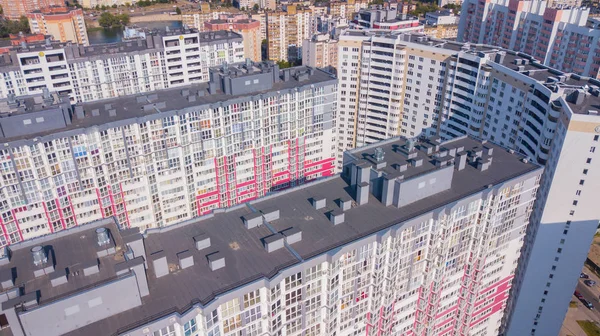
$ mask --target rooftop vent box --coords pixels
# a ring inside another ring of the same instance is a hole
[[[33,260],[34,268],[34,276],[37,277],[52,273],[54,270],[54,261],[52,258],[52,254],[48,255],[46,249],[48,248],[41,246],[34,246],[31,250]]]
[[[285,242],[288,244],[293,244],[302,240],[302,232],[299,228],[295,227],[293,227],[286,230],[282,231],[282,233],[285,237]]]
[[[202,250],[207,248],[211,246],[211,242],[210,237],[206,234],[203,233],[193,237],[195,244],[195,246],[197,250]]]
[[[418,167],[422,166],[423,163],[423,159],[418,159],[414,158],[416,159],[411,159],[410,161],[412,166],[414,167]]]
[[[318,197],[315,197],[311,198],[311,202],[314,208],[318,210],[324,208],[326,205],[326,198],[320,197],[316,196]]]
[[[337,198],[336,202],[340,209],[341,209],[344,211],[346,211],[350,209],[351,208],[352,200],[351,198],[347,197],[342,197],[338,199]]]
[[[262,225],[263,223],[263,218],[261,213],[257,212],[253,213],[251,213],[243,216],[242,219],[247,229],[251,229]]]
[[[193,255],[191,251],[187,250],[177,254],[178,259],[179,261],[179,265],[181,269],[185,269],[194,265]]]
[[[68,282],[66,269],[62,268],[57,270],[50,275],[51,286],[55,287]]]
[[[345,216],[344,212],[340,209],[336,209],[330,212],[329,213],[329,218],[333,225],[337,225],[343,223],[345,218]]]
[[[1,285],[3,290],[7,290],[13,287],[14,287],[14,280],[13,273],[12,269],[5,269],[0,272],[0,283]]]
[[[285,236],[280,233],[277,233],[270,236],[264,238],[263,241],[265,248],[269,253],[277,250],[284,247],[284,240]]]
[[[212,271],[215,271],[221,268],[225,267],[225,259],[222,253],[220,252],[216,252],[206,256],[209,263],[209,266]]]
[[[98,261],[96,260],[94,260],[83,264],[82,267],[83,273],[85,276],[89,276],[94,274],[99,273],[99,268]]]
[[[96,229],[95,232],[96,236],[95,237],[95,241],[97,248],[97,257],[102,257],[114,254],[116,251],[115,247],[110,237],[110,233],[108,229],[102,227]]]
[[[280,218],[280,213],[279,209],[273,208],[268,208],[261,210],[262,215],[264,219],[265,220],[269,222],[272,221],[276,220]]]

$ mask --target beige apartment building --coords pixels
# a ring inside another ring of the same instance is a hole
[[[261,41],[260,22],[256,20],[250,19],[249,20],[247,14],[239,14],[235,15],[231,14],[221,14],[218,19],[207,21],[205,23],[205,31],[218,31],[223,30],[234,31],[242,35],[244,46],[244,57],[256,62],[260,62],[262,58],[261,55]]]
[[[329,34],[319,34],[314,36],[310,39],[304,39],[302,47],[302,59],[303,65],[320,68],[330,72],[335,73],[336,71],[338,59],[338,41],[330,38]]]
[[[33,11],[39,10],[53,6],[65,6],[65,0],[0,0],[0,6],[2,7],[4,16],[9,19],[18,19],[22,16],[24,16]]]
[[[311,26],[310,22],[312,10],[304,8],[298,8],[294,6],[288,6],[286,11],[270,12],[266,13],[268,47],[268,59],[275,61],[283,60],[288,61],[294,61],[302,56],[301,48],[302,46],[302,41],[310,36]]]
[[[82,9],[59,7],[49,7],[44,9],[31,12],[27,16],[32,33],[38,34],[51,35],[54,40],[62,42],[72,42],[88,46],[89,42],[84,20],[84,15]]]

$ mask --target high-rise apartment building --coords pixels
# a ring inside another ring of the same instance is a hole
[[[66,5],[64,0],[0,0],[0,5],[3,10],[3,14],[7,19],[16,20],[22,16],[26,16],[28,13],[46,8],[53,6],[57,6],[61,7]]]
[[[31,31],[33,33],[38,34],[51,35],[54,40],[62,42],[71,42],[87,46],[89,43],[84,17],[83,9],[60,7],[49,7],[43,9],[31,12],[27,14]]]
[[[259,21],[260,25],[260,34],[261,42],[267,38],[267,23],[266,12],[262,11],[263,12],[255,13],[251,14],[251,19],[258,21]]]
[[[302,53],[301,49],[303,40],[312,36],[311,31],[311,17],[312,13],[310,9],[300,8],[290,5],[285,11],[267,12],[266,15],[268,51],[268,59],[275,61],[283,60],[288,61],[294,61],[302,57]]]
[[[262,38],[261,40],[260,22],[253,19],[248,19],[248,16],[244,14],[239,14],[235,15],[220,15],[218,20],[205,21],[205,31],[213,31],[226,30],[233,31],[241,35],[242,37],[244,48],[244,57],[256,62],[262,61],[261,48]]]
[[[319,34],[314,36],[310,39],[306,39],[303,41],[302,52],[302,59],[303,65],[324,69],[335,74],[338,62],[338,49],[337,40],[332,39],[328,34]]]
[[[226,63],[235,63],[244,61],[244,50],[242,38],[239,34],[224,31],[200,33],[194,30],[184,30],[169,30],[158,34],[146,33],[146,37],[129,40],[120,43],[89,46],[55,43],[49,41],[39,44],[29,44],[1,56],[0,69],[3,79],[0,83],[0,97],[6,98],[10,95],[22,96],[41,93],[45,87],[50,91],[69,95],[72,102],[85,102],[151,91],[199,82],[207,82],[209,78],[208,68]]]
[[[205,22],[218,19],[222,15],[234,15],[239,13],[237,12],[221,10],[211,10],[208,3],[202,3],[201,6],[202,10],[198,12],[184,12],[181,16],[182,24],[189,28],[196,29],[200,32],[205,32]]]
[[[226,66],[211,70],[210,82],[89,103],[77,104],[71,113],[63,96],[47,92],[42,96],[11,98],[3,103],[2,111],[8,111],[9,115],[0,115],[1,138],[0,163],[3,172],[0,184],[0,225],[7,230],[0,240],[3,245],[66,229],[101,218],[115,216],[122,227],[138,227],[143,229],[170,225],[207,213],[216,208],[228,207],[265,195],[270,192],[333,174],[333,166],[337,82],[330,74],[311,68],[301,67],[282,70],[265,63],[255,64],[249,61],[242,66]]]
[[[598,78],[600,71],[600,21],[589,17],[589,8],[573,7],[566,7],[550,8],[546,1],[519,1],[497,0],[486,2],[468,0],[463,3],[458,35],[459,40],[465,42],[489,44],[516,51],[525,52],[544,64],[562,71]]]
[[[163,336],[186,335],[341,335],[493,335],[503,315],[518,257],[543,168],[491,143],[464,137],[445,142],[434,139],[416,142],[394,139],[345,153],[344,173],[276,194],[171,227],[147,230],[144,235],[133,229],[121,231],[113,217],[8,247],[4,252],[0,271],[3,294],[1,312],[12,335],[144,335]]]
[[[446,139],[467,135],[487,139],[524,154],[532,160],[545,165],[546,171],[540,183],[540,198],[533,212],[532,220],[504,320],[497,328],[507,335],[554,335],[558,332],[599,219],[590,193],[598,187],[596,145],[600,138],[600,119],[594,106],[600,105],[600,81],[563,72],[544,66],[528,55],[489,46],[457,43],[410,35],[389,35],[385,36],[348,31],[339,38],[339,63],[340,72],[338,119],[338,148],[343,149],[376,142],[397,135],[410,137],[436,135]],[[338,151],[338,164],[343,157]]]

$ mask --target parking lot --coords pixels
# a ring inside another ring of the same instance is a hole
[[[570,307],[567,313],[561,330],[558,336],[587,336],[586,334],[576,321],[589,321],[600,322],[600,286],[599,288],[600,278],[599,278],[584,266],[583,272],[589,276],[589,279],[596,282],[596,284],[590,287],[583,282],[587,279],[580,278],[576,290],[581,294],[582,298],[588,301],[593,305],[594,309],[590,310],[589,308],[585,307],[581,300],[577,298],[573,294],[571,302],[576,302],[576,307]]]

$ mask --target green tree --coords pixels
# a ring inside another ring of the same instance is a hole
[[[22,16],[19,20],[0,20],[0,37],[6,38],[11,34],[17,34],[20,32],[26,33],[30,33],[30,29],[28,21],[26,17]]]
[[[282,69],[289,68],[293,66],[293,64],[287,61],[281,60],[276,62],[280,69]]]
[[[116,9],[118,7],[115,3],[114,5],[113,3],[112,8]]]
[[[4,14],[2,6],[0,6],[0,15],[3,15]]]
[[[258,4],[254,4],[253,9],[254,11],[258,11],[259,9],[259,5]]]
[[[177,15],[181,15],[181,13],[182,13],[180,8],[178,7],[177,6],[175,11]]]

